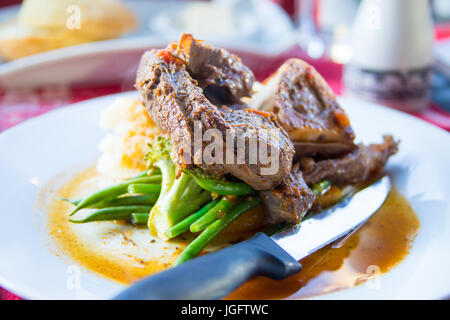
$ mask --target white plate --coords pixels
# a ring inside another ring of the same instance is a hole
[[[177,29],[170,17],[175,17],[190,4],[185,1],[150,1],[126,0],[127,4],[136,15],[139,21],[139,26],[136,31],[119,39],[95,42],[59,49],[34,55],[6,63],[0,64],[0,88],[34,87],[55,84],[68,84],[73,85],[88,84],[123,83],[127,88],[133,83],[138,62],[144,51],[150,48],[165,47],[168,42],[178,39],[183,30]],[[218,46],[237,51],[257,52],[262,55],[271,56],[277,55],[295,44],[295,30],[293,24],[285,12],[275,4],[270,1],[263,1],[250,7],[251,12],[244,11],[254,19],[254,30],[247,32],[241,31],[227,38],[204,34],[197,36]],[[0,10],[0,21],[4,20],[17,14],[19,6]],[[248,16],[240,14],[238,20],[249,20]],[[250,61],[246,61],[247,65],[256,71],[255,67]],[[164,18],[170,24],[165,26]],[[271,24],[265,23],[270,18]]]
[[[123,286],[89,272],[81,272],[81,290],[72,290],[67,284],[70,279],[70,265],[49,251],[49,239],[44,230],[45,214],[34,207],[39,187],[60,173],[67,172],[75,167],[92,164],[98,154],[98,143],[104,134],[98,126],[100,112],[121,94],[90,100],[66,107],[30,120],[0,134],[0,166],[1,170],[0,191],[0,285],[25,298],[46,299],[109,298],[121,290]],[[342,98],[342,103],[350,117],[358,139],[367,143],[380,140],[383,133],[390,133],[401,139],[400,152],[390,160],[387,168],[400,192],[407,197],[420,218],[421,228],[409,256],[391,271],[381,277],[378,289],[371,289],[366,285],[319,297],[324,298],[354,299],[441,298],[450,295],[450,252],[448,248],[450,241],[450,135],[446,132],[410,116],[387,108]],[[136,95],[132,92],[120,95]]]

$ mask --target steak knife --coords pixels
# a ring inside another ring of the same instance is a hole
[[[356,229],[381,207],[390,191],[391,185],[389,177],[385,176],[372,185],[366,188],[339,204],[303,220],[300,224],[281,231],[269,237],[264,233],[258,233],[250,239],[206,255],[201,256],[171,269],[145,278],[132,285],[114,298],[118,300],[177,299],[220,299],[231,293],[246,281],[255,276],[264,276],[276,280],[280,280],[300,272],[302,267],[298,261]]]

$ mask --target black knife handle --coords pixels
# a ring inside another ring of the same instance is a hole
[[[266,235],[258,232],[254,237],[248,240],[210,254],[201,256],[171,269],[143,279],[134,284],[113,299],[118,300],[179,299],[221,299],[231,293],[246,281],[254,276],[261,275],[277,280],[282,279],[301,271],[302,266]]]

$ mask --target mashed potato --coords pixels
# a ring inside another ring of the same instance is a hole
[[[127,178],[145,169],[144,157],[148,150],[148,143],[160,132],[148,115],[142,103],[138,99],[126,98],[119,98],[101,114],[100,127],[107,130],[112,130],[112,132],[106,135],[101,141],[99,146],[101,154],[97,164],[97,168],[100,173],[112,178]]]

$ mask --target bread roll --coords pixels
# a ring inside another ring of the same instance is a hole
[[[61,30],[64,29],[74,34],[74,36],[81,36],[97,40],[115,38],[136,28],[137,22],[133,14],[123,3],[118,0],[25,0],[22,5],[19,15],[19,23],[32,28],[43,29],[49,31]]]
[[[43,52],[64,47],[92,41],[92,39],[80,36],[73,36],[73,34],[64,31],[50,31],[35,29],[17,23],[16,18],[0,24],[0,55],[4,60],[8,61]]]

